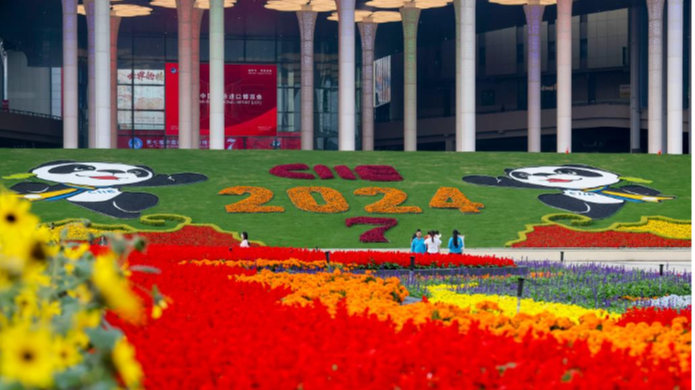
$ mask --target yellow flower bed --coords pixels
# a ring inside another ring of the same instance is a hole
[[[516,315],[518,298],[507,296],[476,294],[461,294],[451,290],[458,286],[444,285],[435,285],[427,288],[432,295],[430,301],[453,304],[463,308],[472,307],[485,302],[494,302],[503,314],[510,316]],[[587,309],[576,305],[547,302],[537,302],[530,298],[523,298],[521,302],[520,308],[523,313],[531,315],[546,313],[550,313],[556,316],[567,318],[578,324],[580,318],[587,314],[593,314],[600,318],[606,318],[606,316],[616,319],[621,315],[610,313],[601,309]]]
[[[677,223],[660,220],[650,219],[645,225],[639,226],[628,226],[618,227],[616,231],[652,233],[674,239],[691,239],[692,224]]]
[[[71,241],[84,241],[89,239],[90,235],[93,237],[98,237],[106,233],[127,233],[122,230],[117,230],[109,231],[92,228],[89,228],[81,224],[74,223],[72,224],[64,225],[51,229],[51,241],[55,242],[59,242],[62,237],[63,231],[67,231],[65,239]]]

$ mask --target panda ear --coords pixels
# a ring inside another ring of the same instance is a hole
[[[30,172],[43,167],[55,165],[59,165],[64,164],[76,162],[73,160],[57,160],[55,161],[54,161],[42,164],[30,170]]]

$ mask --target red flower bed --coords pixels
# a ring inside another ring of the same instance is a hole
[[[692,325],[692,309],[690,308],[678,310],[670,308],[655,308],[651,307],[647,308],[643,308],[635,307],[628,310],[620,319],[618,323],[619,325],[623,326],[629,323],[637,323],[644,322],[650,324],[654,322],[659,322],[666,325],[672,323],[673,319],[680,317],[685,317],[686,319],[687,329],[690,329]]]
[[[355,175],[350,169],[350,168],[344,165],[339,165],[334,167],[334,168],[336,172],[342,179],[349,180],[355,180],[357,179]]]
[[[329,179],[334,179],[334,176],[329,167],[325,165],[315,165],[314,167],[314,171],[316,172],[320,179],[326,180]]]
[[[266,389],[270,390],[321,389],[479,389],[659,389],[690,388],[690,371],[682,372],[669,361],[633,356],[623,350],[611,351],[611,344],[604,344],[594,356],[584,341],[576,341],[570,345],[548,337],[535,339],[530,335],[521,342],[474,328],[463,335],[457,327],[431,321],[418,328],[409,323],[397,332],[393,323],[364,315],[349,316],[340,306],[334,319],[322,305],[302,307],[283,305],[279,301],[290,292],[282,288],[270,290],[261,284],[240,282],[228,279],[228,274],[244,272],[235,269],[206,266],[177,266],[166,256],[153,255],[145,263],[162,269],[162,275],[135,274],[133,281],[147,288],[156,283],[174,302],[160,319],[140,328],[127,325],[110,315],[110,322],[124,329],[145,371],[145,387],[150,390],[203,389]]]
[[[561,248],[582,247],[619,248],[623,247],[630,248],[665,247],[691,247],[691,240],[673,239],[664,238],[650,233],[616,232],[616,231],[597,232],[577,231],[556,225],[550,225],[548,226],[536,226],[532,232],[528,233],[525,241],[513,244],[512,247],[552,247]]]
[[[175,232],[145,232],[137,233],[137,235],[146,239],[148,243],[162,245],[185,246],[221,247],[239,247],[240,241],[234,239],[231,234],[219,232],[212,228],[207,226],[192,226],[188,225]],[[136,234],[130,234],[126,236],[132,237]]]
[[[417,268],[461,267],[513,267],[514,263],[512,259],[489,256],[459,255],[436,255],[414,254],[406,252],[348,251],[336,251],[330,253],[330,263],[355,264],[363,268],[377,268],[381,266],[388,266],[392,267],[396,265],[406,268],[410,266],[410,258],[414,255]],[[230,260],[234,261],[263,259],[268,260],[285,260],[294,259],[307,262],[326,260],[325,252],[321,251],[292,248],[259,247],[245,248],[236,247],[230,251],[228,247],[208,247],[153,244],[148,246],[146,251],[148,255],[167,258],[170,262],[175,263],[186,260]],[[136,259],[145,259],[144,254],[134,253],[132,256]],[[93,252],[98,253],[105,247],[93,246]]]
[[[357,217],[355,217],[346,219],[346,226],[349,227],[356,225],[377,225],[378,227],[367,231],[360,236],[360,242],[367,243],[386,243],[390,242],[385,236],[386,231],[397,225],[398,221],[394,218]]]
[[[314,175],[308,173],[296,172],[292,172],[294,171],[309,170],[309,166],[305,164],[286,164],[273,167],[270,171],[270,174],[280,177],[284,178],[313,180],[315,179]]]
[[[404,179],[402,177],[394,167],[386,165],[360,165],[355,168],[355,170],[361,179],[369,181],[386,182],[397,181],[401,181]]]

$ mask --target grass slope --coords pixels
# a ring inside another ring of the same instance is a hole
[[[691,156],[576,154],[478,153],[327,152],[267,151],[90,150],[0,150],[0,177],[25,172],[42,163],[55,160],[108,161],[150,166],[158,173],[198,172],[208,175],[209,181],[191,186],[152,188],[134,188],[129,191],[147,191],[160,196],[160,205],[144,213],[174,213],[189,216],[197,223],[214,223],[226,230],[250,232],[251,239],[263,241],[270,245],[333,248],[408,248],[410,236],[416,228],[440,230],[446,239],[455,227],[465,234],[467,247],[502,247],[529,223],[539,223],[542,216],[559,211],[543,205],[536,197],[545,191],[478,187],[462,182],[464,175],[504,175],[504,168],[571,163],[591,165],[616,172],[621,175],[652,180],[650,186],[679,199],[659,204],[628,204],[612,218],[595,223],[592,228],[606,227],[615,222],[636,222],[644,215],[657,215],[689,220],[691,207]],[[358,236],[371,227],[364,226],[345,227],[345,218],[357,216],[370,216],[362,209],[382,197],[360,197],[353,195],[355,189],[370,186],[393,187],[404,191],[410,196],[404,205],[418,205],[424,212],[418,215],[371,215],[381,217],[397,217],[399,225],[387,232],[390,244],[360,244]],[[273,166],[286,163],[324,164],[332,167],[343,164],[351,168],[363,164],[387,164],[396,167],[404,178],[404,182],[386,183],[341,180],[294,180],[275,177],[267,173]],[[338,189],[351,206],[349,212],[331,215],[307,213],[296,209],[285,192],[294,186],[322,186]],[[226,214],[224,206],[242,199],[238,197],[216,195],[223,188],[240,185],[265,187],[273,191],[276,197],[268,204],[286,207],[284,214]],[[465,215],[455,210],[433,210],[427,205],[437,190],[441,186],[459,188],[472,201],[484,203],[485,209],[478,215]],[[92,212],[64,201],[36,203],[33,210],[45,221],[81,217],[102,223],[117,223],[122,222]],[[135,228],[149,229],[137,221],[128,221]],[[0,180],[0,184],[9,187],[18,181]]]

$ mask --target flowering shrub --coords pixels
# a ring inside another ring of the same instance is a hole
[[[385,232],[397,225],[398,221],[393,218],[384,218],[362,217],[354,217],[346,219],[346,226],[351,227],[354,225],[377,225],[378,227],[367,231],[360,236],[360,242],[367,243],[385,243],[390,242],[385,236]]]
[[[385,182],[402,181],[403,179],[402,177],[394,167],[386,165],[360,165],[355,168],[355,170],[361,179],[369,181]]]
[[[365,206],[365,211],[369,213],[402,214],[413,213],[417,214],[422,212],[422,208],[415,206],[399,206],[407,200],[407,194],[403,191],[393,188],[371,187],[356,189],[353,193],[358,196],[375,196],[379,194],[384,194],[383,199],[370,205]]]
[[[133,248],[131,244],[115,236],[110,237],[113,247],[102,247],[101,253],[95,257],[89,251],[89,246],[72,244],[62,241],[60,246],[52,244],[50,231],[46,226],[38,227],[39,219],[29,213],[29,203],[10,195],[0,194],[0,334],[0,387],[10,389],[35,389],[116,388],[141,389],[143,373],[141,366],[135,358],[135,350],[120,330],[104,323],[104,313],[108,309],[116,313],[124,320],[137,325],[144,321],[142,298],[134,292],[128,276],[137,269],[125,261]],[[154,288],[152,294],[155,307],[160,307],[166,299]]]
[[[350,169],[350,168],[344,165],[339,165],[334,167],[334,168],[336,172],[339,176],[340,177],[345,180],[353,180],[353,181],[357,179],[353,172]]]
[[[341,193],[334,189],[323,187],[294,187],[287,191],[289,197],[293,204],[299,209],[303,211],[328,214],[341,213],[349,210],[349,205]],[[316,192],[322,196],[326,203],[320,206],[311,194]]]
[[[262,206],[271,201],[274,195],[272,191],[261,187],[239,186],[224,189],[219,192],[218,195],[238,195],[251,194],[248,198],[225,207],[228,213],[282,213],[285,211],[283,207],[277,206]]]
[[[126,231],[117,229],[113,230],[105,230],[93,227],[88,227],[81,223],[72,223],[64,225],[53,228],[54,229],[49,228],[50,232],[50,241],[54,242],[58,242],[62,240],[71,241],[88,241],[92,239],[109,233],[118,234],[126,233]]]
[[[640,233],[609,231],[594,232],[588,231],[580,231],[569,229],[559,225],[546,225],[544,226],[535,226],[531,232],[525,234],[527,240],[515,242],[511,247],[554,247],[558,248],[583,247],[641,248],[646,247],[691,247],[691,240],[668,239],[649,233]]]
[[[308,165],[299,163],[300,164],[286,164],[273,167],[270,171],[270,174],[281,178],[298,179],[313,180],[315,179],[314,175],[308,173],[296,172],[293,171],[305,171],[310,169]]]
[[[457,209],[463,213],[480,213],[480,209],[484,208],[483,203],[471,202],[459,189],[450,187],[440,187],[437,192],[431,200],[429,205],[431,208],[444,209]]]
[[[399,291],[395,284],[383,290],[374,289],[380,298],[352,296],[370,285],[387,286],[389,282],[331,275],[280,275],[264,272],[256,276],[247,270],[229,268],[222,273],[218,267],[173,264],[166,255],[153,254],[146,261],[163,269],[165,278],[155,275],[135,275],[137,283],[147,286],[155,281],[168,291],[176,304],[163,319],[143,329],[124,324],[130,341],[136,346],[146,374],[146,388],[171,389],[298,389],[372,389],[471,388],[544,389],[573,388],[658,389],[689,388],[690,369],[685,357],[689,350],[688,333],[664,326],[643,327],[636,332],[590,315],[579,324],[550,314],[505,316],[498,314],[492,304],[468,310],[445,304],[424,302],[402,306],[386,291]],[[335,278],[335,291],[310,283],[320,279],[329,284]],[[301,289],[316,299],[310,304],[295,293]],[[354,310],[366,300],[370,301],[368,314]],[[344,293],[346,298],[337,300],[332,310],[330,301]],[[292,294],[300,301],[284,303]],[[675,347],[661,348],[671,339]],[[242,282],[242,275],[255,279]],[[491,351],[495,353],[474,353],[470,351]]]
[[[316,172],[320,179],[325,180],[330,179],[334,179],[334,176],[330,169],[330,168],[325,165],[315,165],[314,167],[314,171]]]

